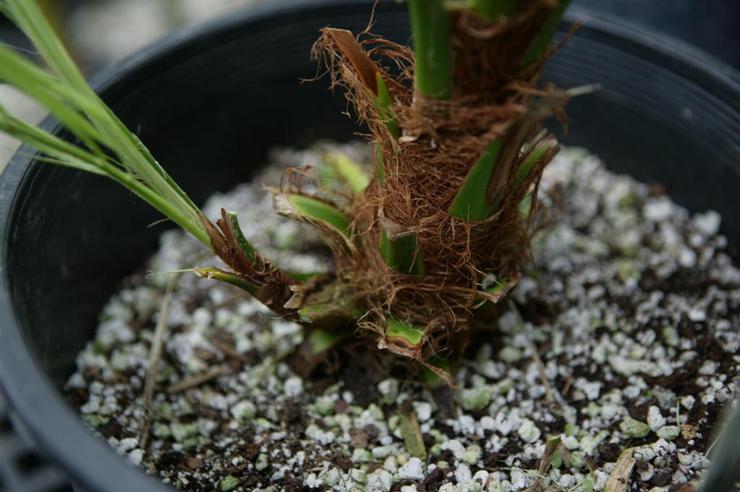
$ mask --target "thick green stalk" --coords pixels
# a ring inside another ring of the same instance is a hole
[[[414,49],[416,57],[415,62],[415,89],[423,96],[435,99],[446,99],[451,95],[452,81],[452,69],[449,21],[448,15],[443,0],[408,0]]]

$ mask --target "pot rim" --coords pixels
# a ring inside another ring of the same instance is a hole
[[[3,383],[1,387],[10,405],[42,451],[68,471],[75,482],[87,489],[98,490],[102,487],[119,490],[172,490],[122,459],[106,442],[93,434],[52,384],[32,354],[33,350],[22,333],[20,320],[10,294],[7,263],[11,221],[19,199],[17,193],[32,167],[34,151],[24,145],[11,159],[0,179],[0,296],[0,374]],[[669,36],[655,34],[635,25],[580,9],[572,9],[565,18],[569,23],[577,19],[582,21],[581,31],[595,32],[605,38],[619,40],[621,49],[629,50],[642,57],[649,56],[665,66],[669,61],[671,70],[710,90],[740,110],[740,75],[732,68],[700,50]],[[91,84],[99,94],[109,90],[125,75],[159,63],[162,59],[249,22],[255,22],[290,12],[308,9],[315,12],[338,6],[346,8],[350,5],[367,12],[372,0],[274,0],[194,27],[182,29],[142,49],[91,78]],[[41,126],[48,130],[57,129],[58,123],[52,118],[46,118]]]

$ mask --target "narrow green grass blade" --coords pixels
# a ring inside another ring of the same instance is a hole
[[[336,152],[327,155],[326,160],[329,165],[335,172],[337,177],[341,178],[347,185],[354,195],[362,193],[369,184],[370,180],[360,165],[353,161],[343,153]]]
[[[416,275],[423,275],[425,272],[423,255],[417,244],[416,235],[410,234],[394,239],[390,238],[384,228],[381,233],[380,244],[380,249],[381,255],[388,266],[400,272]]]
[[[493,20],[497,18],[497,17],[509,15],[515,11],[518,4],[518,0],[474,0],[474,7],[484,19]]]
[[[78,169],[83,171],[101,175],[107,175],[101,169],[100,158],[84,150],[11,116],[0,105],[0,130],[30,145],[54,158],[55,163]],[[44,158],[40,156],[36,159],[42,160]],[[99,162],[97,166],[91,162]]]
[[[392,100],[384,79],[381,73],[377,71],[376,75],[377,93],[375,100],[375,105],[382,120],[383,120],[392,136],[397,139],[400,135],[400,129],[396,120],[396,118],[392,110]]]
[[[523,62],[525,66],[533,63],[540,59],[545,53],[550,43],[554,33],[565,11],[572,0],[559,0],[558,6],[549,19],[545,23],[533,41],[527,53]]]
[[[424,335],[424,331],[407,323],[391,318],[387,322],[385,336],[390,339],[400,339],[410,346],[415,347],[421,343]]]
[[[347,238],[351,237],[351,219],[347,216],[331,205],[320,200],[302,195],[293,194],[286,195],[287,200],[296,212],[303,217],[325,224],[335,230],[343,236]]]
[[[239,276],[213,267],[199,268],[201,267],[192,269],[193,273],[203,278],[214,279],[237,287],[247,292],[252,295],[254,295],[258,292],[258,287]]]
[[[200,212],[195,205],[156,161],[136,136],[128,130],[87,84],[54,32],[36,2],[21,0],[2,0],[3,11],[30,39],[52,73],[47,73],[5,46],[0,51],[0,78],[28,94],[51,112],[71,133],[82,141],[96,158],[88,163],[133,191],[205,244],[210,246],[210,240],[200,219]],[[60,149],[48,147],[52,142],[39,139],[39,134],[32,134],[17,126],[15,132],[28,143],[42,145],[50,157],[41,161],[67,165],[87,171],[91,171],[90,165],[82,165],[80,155],[72,155],[67,148],[63,157]]]
[[[450,40],[449,19],[443,0],[408,0],[409,10],[411,20],[412,38],[415,54],[415,89],[425,97],[436,99],[447,99],[451,95],[452,81],[452,66]]]
[[[138,175],[155,191],[178,206],[195,229],[202,228],[199,218],[199,212],[193,203],[161,167],[134,134],[128,130],[87,84],[84,78],[73,62],[36,3],[23,0],[5,0],[5,4],[12,19],[31,40],[43,59],[60,79],[76,96],[76,103],[100,134],[101,139],[118,157],[121,164],[132,172]],[[80,104],[80,99],[86,100],[84,104]],[[205,232],[200,236],[207,239]]]
[[[82,115],[67,105],[58,95],[64,91],[62,84],[34,65],[5,46],[0,45],[0,81],[21,89],[24,93],[54,114],[64,126],[68,128],[90,148],[95,148],[96,131]]]
[[[488,201],[487,193],[489,184],[493,176],[498,156],[502,147],[502,139],[495,139],[487,148],[469,172],[448,210],[449,214],[467,221],[479,221],[484,220],[490,216],[492,211]]]

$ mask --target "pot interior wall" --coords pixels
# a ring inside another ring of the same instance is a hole
[[[134,63],[135,71],[121,70],[102,84],[104,97],[197,201],[246,178],[265,160],[267,149],[277,145],[304,146],[320,138],[348,139],[358,128],[340,112],[347,108],[341,96],[328,94],[325,80],[300,84],[299,79],[313,77],[316,68],[307,58],[320,26],[342,26],[358,31],[366,26],[369,3],[336,8],[317,8],[313,15],[294,13],[242,26],[238,20],[228,21],[223,29]],[[603,90],[574,100],[567,108],[573,125],[564,143],[582,145],[601,155],[612,169],[664,184],[676,200],[694,210],[712,208],[724,213],[724,231],[737,245],[740,238],[737,191],[740,187],[740,129],[738,92],[726,92],[713,81],[660,53],[642,51],[639,45],[602,32],[596,21],[586,24],[552,62],[545,77],[565,87],[600,82]],[[92,335],[99,310],[124,276],[140,268],[165,225],[147,227],[159,217],[129,194],[103,179],[62,169],[34,166],[28,171],[13,210],[8,262],[12,293],[27,338],[47,374],[60,389],[73,368],[75,355]],[[404,7],[385,1],[377,14],[376,30],[402,43],[408,39]]]

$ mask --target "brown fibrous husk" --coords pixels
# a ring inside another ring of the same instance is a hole
[[[529,259],[533,217],[537,210],[536,189],[542,171],[558,150],[553,137],[541,129],[543,120],[553,114],[563,119],[562,108],[568,98],[566,92],[552,86],[537,87],[541,66],[550,53],[526,67],[521,64],[533,38],[554,9],[554,1],[533,1],[513,15],[490,23],[469,12],[452,13],[453,92],[449,100],[428,100],[413,90],[413,50],[364,31],[355,39],[353,48],[345,32],[339,37],[336,30],[324,29],[312,52],[324,64],[334,87],[342,87],[360,122],[368,126],[370,139],[382,157],[384,176],[382,184],[376,177],[362,195],[357,196],[345,211],[353,216],[353,249],[335,249],[338,278],[350,284],[368,311],[359,323],[361,328],[377,335],[379,346],[421,361],[464,345],[467,339],[466,327],[480,303],[494,300],[479,288],[484,278],[491,274],[513,285],[524,262]],[[470,170],[492,141],[501,137],[504,143],[489,190],[489,199],[497,204],[495,215],[478,222],[469,222],[450,215],[448,209]],[[383,228],[391,237],[415,234],[426,270],[422,276],[396,271],[385,264],[378,246]],[[412,348],[390,343],[384,336],[385,321],[388,315],[426,328],[423,344]],[[403,133],[396,139],[375,107],[375,88],[369,76],[370,70],[381,73],[392,98],[392,111]],[[519,188],[511,186],[517,170],[535,146],[546,143],[550,146]],[[522,219],[518,207],[525,195],[534,190],[530,216]]]

